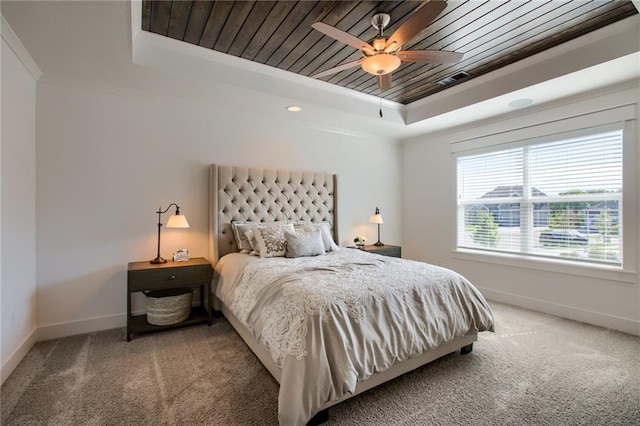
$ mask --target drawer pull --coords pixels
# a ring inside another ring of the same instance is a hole
[[[176,278],[176,276],[174,275],[172,275],[168,278],[171,280],[175,280]]]

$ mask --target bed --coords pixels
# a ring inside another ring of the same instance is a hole
[[[278,411],[280,425],[301,425],[320,422],[328,417],[329,407],[452,352],[470,353],[479,331],[493,331],[493,319],[489,306],[477,289],[463,277],[447,269],[424,263],[375,255],[355,249],[338,247],[337,175],[326,173],[262,169],[213,164],[210,171],[210,258],[215,266],[213,308],[223,314],[280,385]]]

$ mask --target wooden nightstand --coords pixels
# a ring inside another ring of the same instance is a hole
[[[212,322],[212,313],[205,303],[205,293],[208,301],[212,301],[211,283],[213,271],[212,266],[206,258],[192,258],[187,261],[179,262],[169,261],[163,264],[152,264],[148,261],[132,262],[128,263],[127,280],[127,341],[131,341],[131,335],[150,332],[196,324]],[[131,312],[131,299],[133,293],[149,290],[158,290],[178,288],[195,288],[200,286],[200,306],[193,307],[190,316],[184,321],[177,324],[162,326],[151,325],[147,322],[146,314],[133,316]]]
[[[370,245],[365,245],[361,250],[368,252],[386,256],[393,257],[401,258],[401,246],[387,245],[386,244],[382,246]]]

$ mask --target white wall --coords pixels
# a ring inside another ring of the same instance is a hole
[[[637,170],[640,163],[637,135],[640,134],[637,117],[640,95],[637,82],[577,98],[570,102],[565,101],[528,110],[482,123],[473,127],[455,128],[438,134],[416,138],[405,143],[402,154],[403,174],[403,253],[406,257],[443,265],[462,273],[481,289],[488,298],[574,319],[617,329],[640,335],[640,284],[637,273],[630,275],[631,283],[600,277],[551,272],[551,266],[529,264],[525,267],[506,260],[499,264],[466,259],[455,254],[455,199],[456,187],[454,165],[451,152],[451,143],[498,133],[630,103],[636,103],[635,140],[630,141],[636,148],[631,163],[635,166],[629,170],[637,183]],[[630,194],[625,187],[625,204],[635,219],[639,218],[637,185]],[[632,231],[624,234],[632,240],[636,255],[640,254],[638,227],[630,222]]]
[[[36,178],[35,170],[36,124],[36,80],[13,49],[20,53],[24,53],[12,32],[3,20],[2,32],[1,63],[2,82],[1,89],[2,115],[0,153],[0,176],[1,186],[0,223],[1,245],[0,251],[1,351],[2,373],[2,383],[31,347],[37,338],[36,327]]]
[[[358,233],[375,241],[377,229],[367,221],[377,205],[386,219],[382,231],[383,240],[391,244],[401,244],[400,146],[374,136],[335,133],[305,123],[279,108],[271,115],[251,113],[250,105],[245,109],[224,106],[219,100],[214,104],[132,92],[90,90],[40,82],[38,87],[37,158],[37,264],[38,284],[37,295],[39,335],[41,339],[104,328],[123,326],[125,322],[127,262],[152,259],[156,253],[157,209],[176,201],[192,227],[187,230],[162,230],[162,256],[167,257],[177,248],[188,248],[192,256],[207,256],[209,164],[213,163],[335,172],[339,175],[339,242],[345,246]],[[134,309],[143,307],[137,298]]]

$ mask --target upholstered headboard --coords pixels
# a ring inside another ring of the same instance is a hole
[[[333,238],[338,244],[337,225],[337,175],[318,172],[276,170],[220,165],[212,164],[210,171],[210,221],[209,242],[210,250],[209,257],[213,264],[217,263],[218,259],[226,254],[238,251],[231,227],[231,221],[273,222],[287,220],[311,222],[330,222]]]

